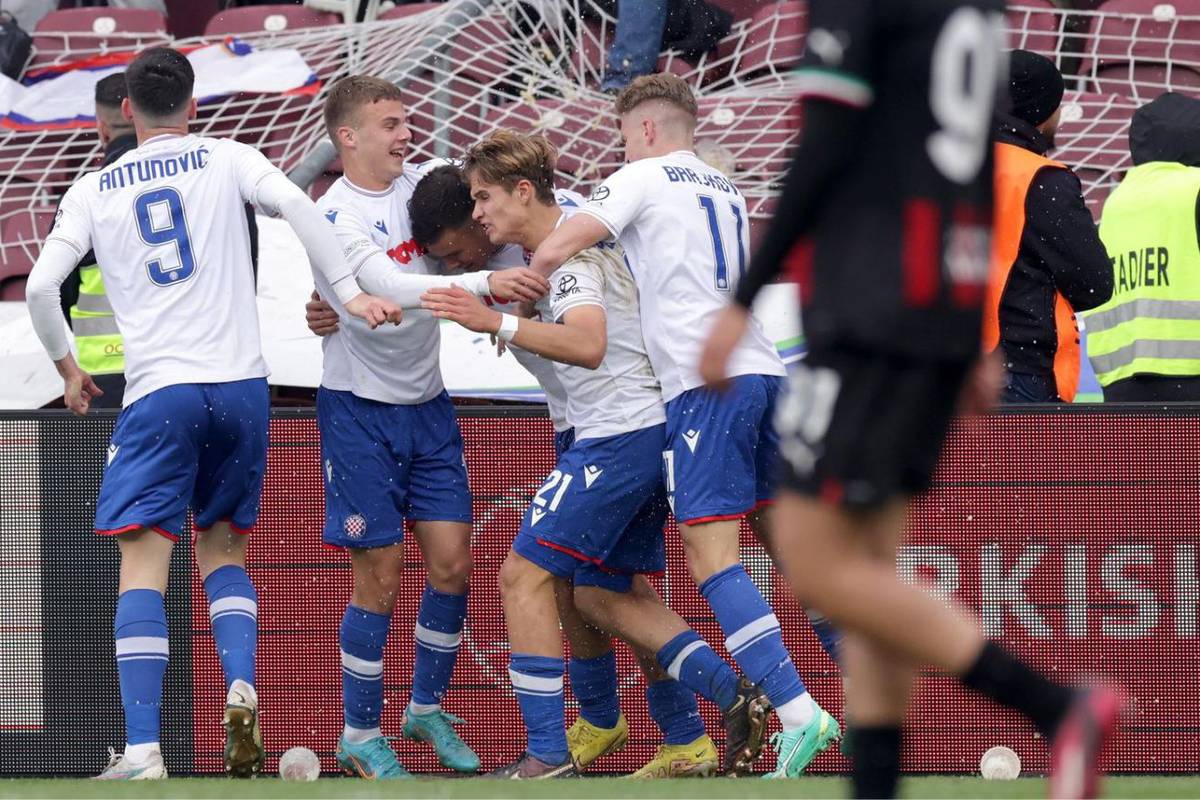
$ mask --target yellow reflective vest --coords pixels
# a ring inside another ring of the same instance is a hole
[[[1084,314],[1089,358],[1102,387],[1138,374],[1161,376],[1200,376],[1200,257],[1196,213],[1200,181],[1200,169],[1173,162],[1149,162],[1133,168],[1105,202],[1099,232],[1114,268],[1114,289],[1110,301]]]
[[[78,300],[70,310],[71,321],[78,351],[78,363],[83,370],[93,375],[123,373],[124,367],[123,341],[116,324],[115,318],[105,290],[99,267],[94,264],[80,266],[80,287]]]

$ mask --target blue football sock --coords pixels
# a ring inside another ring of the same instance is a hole
[[[808,610],[807,614],[812,628],[822,647],[834,663],[839,663],[840,651],[840,645],[842,637],[841,632],[826,618],[814,612]]]
[[[160,715],[164,678],[168,662],[168,633],[163,596],[159,591],[148,589],[132,589],[119,594],[114,624],[115,650],[118,669],[121,699],[125,714],[126,742],[133,745],[159,742]]]
[[[600,728],[612,728],[616,726],[620,713],[615,652],[611,650],[600,656],[589,659],[581,659],[573,657],[569,660],[568,671],[572,689],[579,703],[580,715],[588,722]]]
[[[547,764],[562,764],[569,756],[564,720],[563,679],[564,670],[561,658],[512,653],[510,657],[509,677],[517,697],[528,735],[527,752]]]
[[[255,657],[257,637],[257,594],[244,568],[236,565],[227,565],[214,570],[204,581],[204,587],[209,600],[212,631],[225,676],[227,687],[239,679],[253,685],[255,681]]]
[[[688,630],[679,634],[662,647],[656,655],[658,663],[671,677],[680,682],[694,693],[702,696],[714,703],[723,710],[728,709],[737,699],[738,677],[731,667],[713,651],[694,630]]]
[[[383,652],[390,624],[390,616],[365,610],[348,604],[340,629],[341,658],[343,679],[343,700],[345,724],[353,729],[368,730],[379,727],[383,700]]]
[[[698,710],[695,693],[676,680],[669,679],[647,685],[646,695],[650,716],[663,733],[665,744],[672,745],[688,744],[705,735],[705,727]]]
[[[726,637],[726,647],[745,675],[760,687],[776,708],[804,694],[805,687],[783,643],[778,620],[741,565],[736,564],[712,576],[701,584],[700,591],[711,607]]]
[[[415,629],[415,654],[411,703],[414,711],[427,713],[438,706],[450,683],[461,641],[463,626],[467,611],[467,596],[440,592],[427,584],[423,593]]]

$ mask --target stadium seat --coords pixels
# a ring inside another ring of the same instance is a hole
[[[9,217],[0,222],[0,262],[0,284],[15,278],[23,278],[30,272],[41,244],[44,240],[53,221],[55,210],[52,206],[43,208],[29,209]]]
[[[16,276],[9,278],[0,278],[0,302],[23,302],[25,299],[25,293],[27,280],[25,276]],[[3,274],[3,266],[0,264],[0,274]]]
[[[1100,8],[1101,14],[1093,23],[1093,32],[1088,41],[1083,68],[1089,90],[1104,93],[1116,92],[1147,101],[1170,89],[1194,94],[1200,90],[1200,19],[1200,0],[1178,0],[1166,3],[1155,0],[1109,0]]]
[[[209,20],[204,29],[204,35],[208,37],[242,33],[278,33],[292,30],[342,24],[342,20],[337,14],[317,11],[302,6],[283,4],[248,6],[227,9],[217,14]]]
[[[760,179],[777,180],[786,170],[791,149],[800,127],[799,105],[789,93],[754,97],[701,97],[699,104],[699,123],[696,130],[696,140],[709,140],[728,149],[736,162],[735,183],[739,174],[750,174]]]
[[[138,51],[148,47],[170,43],[167,18],[159,12],[151,10],[96,7],[52,11],[39,21],[33,35],[33,55],[26,72],[51,63],[78,60],[119,51]]]
[[[1048,0],[1018,0],[1010,4],[1006,12],[1006,19],[1009,36],[1008,41],[1010,48],[1033,51],[1054,59],[1060,50],[1059,37],[1065,14],[1055,13],[1055,6]]]
[[[380,14],[377,18],[378,21],[392,20],[406,17],[421,13],[436,8],[440,7],[444,4],[433,2],[422,2],[399,5]]]
[[[738,0],[710,0],[713,4],[718,6],[733,14],[735,25],[739,20],[752,18],[767,2],[773,2],[773,0]]]
[[[790,1],[770,4],[756,13],[750,23],[746,38],[746,45],[737,65],[737,75],[743,81],[764,73],[785,71],[795,66],[803,55],[805,35],[807,28],[807,5],[797,0]]]
[[[1128,139],[1130,121],[1138,103],[1128,97],[1090,93],[1068,93],[1064,98],[1061,121],[1056,137],[1057,146],[1049,155],[1073,168],[1083,184],[1084,196],[1094,215],[1098,217],[1100,206],[1131,164]]]
[[[551,141],[559,151],[558,170],[575,176],[588,183],[594,183],[618,168],[624,161],[610,98],[584,99],[572,101],[553,99],[513,103],[486,111],[486,129],[505,127],[541,134]]]

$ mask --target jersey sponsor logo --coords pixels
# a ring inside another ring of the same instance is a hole
[[[107,455],[107,464],[110,466],[117,455],[119,450],[119,446],[110,444],[108,448]]]
[[[367,526],[365,518],[359,514],[353,514],[344,519],[343,528],[346,536],[351,539],[359,539],[365,534]]]
[[[584,467],[585,477],[585,488],[590,488],[594,482],[598,479],[603,472],[602,468],[592,465],[588,465]]]
[[[569,296],[580,292],[577,282],[576,276],[568,274],[559,279],[558,286],[558,290],[555,299],[560,300]]]
[[[425,250],[412,239],[411,239],[385,251],[392,260],[402,264],[409,264],[415,258],[425,256]]]
[[[376,220],[374,224],[375,229],[379,231],[385,235],[389,234],[388,233],[385,223],[381,220]]]
[[[52,229],[57,227],[63,215],[63,209],[59,208],[56,212],[52,226]]]
[[[695,453],[696,448],[700,434],[699,430],[691,429],[681,435],[689,448],[690,452]]]
[[[610,191],[609,187],[605,185],[601,185],[595,190],[589,198],[587,202],[601,202],[607,199],[610,195]]]
[[[338,212],[337,210],[330,210],[325,213],[326,218],[331,224],[336,222],[336,219]]]

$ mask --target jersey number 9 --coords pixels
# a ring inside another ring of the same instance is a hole
[[[135,199],[134,210],[138,231],[143,242],[151,247],[171,249],[147,261],[146,266],[150,281],[159,286],[167,286],[185,281],[193,275],[196,266],[183,206],[182,198],[178,191],[171,187],[164,187],[142,193]]]

